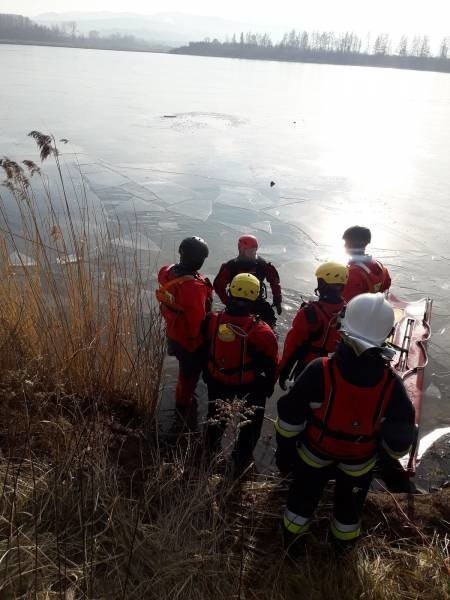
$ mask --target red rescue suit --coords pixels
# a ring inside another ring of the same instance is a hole
[[[199,273],[177,273],[177,265],[169,265],[161,268],[158,275],[158,281],[161,287],[155,292],[160,305],[161,313],[166,323],[168,338],[177,342],[187,350],[191,352],[197,349],[204,342],[200,329],[203,321],[212,304],[212,287],[208,279],[204,277]]]
[[[348,264],[348,280],[343,292],[343,296],[346,302],[358,295],[364,293],[374,293],[387,291],[391,285],[391,279],[387,268],[380,262],[366,255],[362,255],[360,260],[359,257],[353,257]]]
[[[323,401],[319,407],[313,409],[306,428],[304,436],[305,443],[312,450],[333,458],[341,460],[366,460],[374,455],[379,444],[378,437],[379,431],[391,397],[395,381],[394,376],[390,369],[386,368],[380,381],[372,387],[365,388],[362,396],[360,386],[353,385],[343,378],[333,359],[323,358],[322,363],[324,382]]]
[[[258,256],[256,260],[252,261],[247,259],[238,257],[222,264],[213,284],[214,289],[225,306],[228,302],[228,298],[227,289],[233,278],[240,273],[250,273],[256,276],[259,280],[261,284],[261,291],[260,296],[263,300],[267,294],[264,282],[266,279],[271,288],[274,305],[281,304],[282,298],[279,275],[277,269],[269,262]]]
[[[190,272],[180,265],[163,266],[158,275],[158,279],[160,286],[156,293],[156,297],[160,304],[161,313],[166,323],[168,342],[168,353],[176,357],[179,363],[179,370],[176,391],[176,407],[187,407],[191,405],[194,392],[202,370],[204,361],[203,350],[204,338],[201,331],[201,325],[211,308],[212,300],[212,287],[209,281],[197,272]]]
[[[334,351],[341,336],[336,328],[337,318],[342,310],[345,302],[332,303],[320,300],[303,304],[295,317],[286,337],[280,368],[280,372],[287,380],[296,362],[295,374],[299,374],[307,364],[316,358],[326,356]]]
[[[254,362],[248,353],[247,340],[249,333],[258,321],[251,315],[239,318],[240,324],[234,323],[222,313],[216,313],[211,316],[208,332],[208,338],[211,339],[210,354],[208,364],[208,375],[223,384],[237,386],[242,384],[247,385],[255,381]]]

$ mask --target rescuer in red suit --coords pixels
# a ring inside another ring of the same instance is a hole
[[[391,279],[387,268],[379,261],[374,259],[372,256],[365,253],[366,247],[371,241],[371,233],[369,228],[358,226],[352,226],[345,231],[343,235],[345,249],[349,255],[348,270],[349,268],[348,280],[343,293],[343,296],[346,302],[361,293],[374,293],[388,291],[391,285]]]
[[[336,327],[338,317],[344,305],[342,294],[348,275],[346,266],[333,262],[328,262],[319,266],[316,271],[317,283],[316,294],[319,296],[317,300],[303,303],[296,315],[286,337],[280,367],[279,384],[282,389],[286,391],[286,380],[295,379],[311,361],[321,356],[328,356],[329,353],[334,352],[340,337]]]
[[[230,298],[227,291],[232,280],[238,273],[250,273],[257,277],[260,282],[260,293],[259,297],[255,302],[253,310],[267,323],[273,328],[276,323],[276,317],[273,308],[274,306],[278,315],[281,315],[282,309],[282,296],[278,271],[272,264],[261,257],[257,255],[258,246],[258,242],[256,237],[252,235],[244,235],[239,238],[238,243],[238,256],[221,265],[219,272],[213,283],[214,289],[225,306]],[[269,283],[272,294],[272,307],[267,300],[267,292],[265,281]]]
[[[227,306],[224,311],[211,313],[207,318],[204,325],[209,348],[209,357],[205,373],[208,389],[209,407],[208,411],[207,442],[210,452],[215,453],[220,450],[222,437],[227,423],[221,416],[217,401],[231,401],[236,398],[245,401],[243,411],[246,422],[240,429],[232,457],[239,472],[251,463],[253,450],[259,438],[263,422],[266,399],[272,395],[277,375],[278,359],[278,349],[277,340],[273,331],[267,324],[254,314],[254,306],[259,296],[260,286],[259,280],[251,274],[241,273],[234,277],[230,285]]]
[[[179,363],[179,370],[176,391],[176,408],[185,409],[191,405],[194,392],[205,361],[204,346],[204,338],[201,332],[201,326],[212,305],[212,285],[199,271],[209,253],[208,246],[202,238],[196,237],[190,237],[183,240],[179,247],[180,258],[179,263],[162,267],[158,275],[159,289],[155,292],[160,305],[161,313],[166,323],[168,346],[168,354],[176,357]]]
[[[332,358],[320,358],[311,362],[297,379],[289,392],[278,400],[278,418],[276,424],[278,452],[277,463],[282,473],[293,472],[293,481],[290,488],[284,518],[285,541],[289,551],[295,555],[301,549],[313,515],[325,487],[330,480],[335,480],[333,516],[331,523],[332,538],[341,546],[357,540],[361,530],[361,513],[372,478],[379,448],[397,459],[408,452],[415,436],[414,409],[402,381],[390,367],[389,362],[396,353],[384,345],[394,326],[394,311],[381,293],[359,295],[350,301],[341,322],[341,340]]]

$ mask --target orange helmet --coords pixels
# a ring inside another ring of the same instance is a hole
[[[244,235],[239,238],[238,243],[238,248],[239,252],[250,249],[258,249],[258,241],[256,237],[252,235]]]

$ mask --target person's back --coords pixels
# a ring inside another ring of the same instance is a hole
[[[226,310],[209,314],[204,324],[209,350],[209,358],[205,373],[209,400],[207,433],[206,437],[209,451],[214,454],[220,450],[221,441],[226,425],[226,421],[217,402],[232,402],[236,397],[244,403],[241,413],[245,415],[245,423],[240,429],[232,456],[239,473],[252,459],[252,452],[259,438],[263,421],[266,400],[273,392],[276,379],[278,363],[278,346],[276,337],[271,328],[254,314],[254,306],[260,292],[260,284],[257,278],[251,274],[243,273],[234,277],[230,285],[229,297]]]
[[[291,327],[287,334],[280,366],[280,374],[279,381],[281,389],[286,389],[286,381],[290,378],[295,379],[308,364],[317,357],[326,356],[335,350],[339,337],[339,333],[336,327],[338,317],[344,306],[342,293],[347,280],[347,267],[338,263],[329,262],[321,264],[316,271],[318,300],[302,304],[294,319]]]
[[[265,281],[269,283],[272,292],[273,304],[280,316],[282,309],[282,297],[279,274],[274,266],[263,258],[257,255],[258,243],[256,237],[250,235],[240,236],[238,243],[238,256],[222,264],[219,271],[213,283],[214,289],[225,306],[229,299],[228,292],[228,288],[233,278],[237,275],[243,273],[249,273],[255,276],[260,282],[260,294],[255,308],[255,312],[260,315],[263,320],[273,327],[276,322],[276,318],[273,309],[267,301],[267,292]]]
[[[168,265],[161,268],[158,275],[159,288],[156,292],[156,297],[159,303],[161,312],[166,324],[168,347],[168,354],[176,357],[179,363],[179,370],[176,391],[176,408],[183,409],[191,405],[193,396],[204,362],[204,354],[203,350],[204,340],[201,331],[201,327],[206,315],[210,311],[212,302],[212,287],[209,281],[198,272],[209,253],[208,247],[203,239],[196,237],[190,237],[183,240],[179,246],[180,262],[175,265]]]
[[[331,526],[332,538],[340,543],[349,543],[360,535],[360,519],[363,506],[372,478],[378,450],[382,448],[396,459],[408,451],[414,438],[414,409],[401,380],[390,368],[388,362],[394,353],[383,345],[394,325],[394,311],[382,294],[362,294],[350,301],[341,322],[342,340],[332,358],[315,359],[302,373],[288,393],[278,400],[277,441],[277,463],[283,474],[293,470],[294,479],[289,492],[284,521],[286,545],[300,548],[299,538],[308,532],[310,520],[328,481],[335,479],[334,506]]]
[[[187,268],[180,264],[163,266],[158,273],[159,290],[165,297],[160,300],[160,310],[166,323],[167,335],[170,339],[178,343],[189,351],[194,351],[202,344],[203,338],[200,332],[200,326],[211,306],[212,293],[211,286],[206,278],[196,271]]]
[[[388,270],[382,263],[366,253],[366,247],[371,241],[371,233],[369,229],[361,226],[354,226],[349,228],[344,232],[343,237],[345,244],[345,248],[350,257],[348,265],[349,272],[348,281],[344,290],[343,295],[346,302],[358,295],[364,293],[375,293],[388,291],[391,285],[391,279]]]

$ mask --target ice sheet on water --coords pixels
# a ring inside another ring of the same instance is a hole
[[[251,226],[258,230],[263,231],[269,234],[272,234],[271,222],[269,221],[261,221],[259,222],[251,223]]]
[[[160,250],[159,246],[155,243],[147,236],[139,232],[132,234],[126,234],[122,236],[115,238],[111,240],[111,244],[116,247],[121,248],[135,250],[140,250],[152,252],[159,252]]]
[[[270,208],[274,203],[272,200],[257,190],[249,188],[239,187],[225,187],[227,186],[221,188],[220,193],[216,200],[216,202],[230,206],[257,210]]]
[[[164,231],[175,231],[179,230],[179,226],[177,222],[169,222],[161,221],[157,223],[159,228],[160,229]]]
[[[151,190],[144,186],[130,180],[129,182],[122,184],[120,188],[135,197],[148,202],[153,202],[158,199],[158,196],[151,191]]]
[[[109,214],[114,213],[118,215],[128,215],[130,220],[133,220],[133,215],[141,213],[160,212],[164,212],[167,210],[158,204],[148,202],[138,198],[131,197],[124,201],[114,203],[109,206],[105,203],[104,205]]]
[[[266,255],[281,255],[286,253],[287,251],[286,247],[282,245],[263,245],[259,250],[261,254]]]
[[[120,186],[129,182],[129,180],[118,172],[108,169],[104,169],[97,172],[92,172],[85,176],[85,177],[91,187],[92,186],[94,189],[99,188],[109,188],[117,186]]]
[[[234,231],[236,231],[243,234],[251,234],[253,235],[257,233],[257,230],[253,227],[251,227],[244,225],[233,223],[221,220],[216,221],[216,222]]]
[[[426,388],[425,392],[426,396],[437,399],[437,400],[441,399],[441,392],[437,386],[432,383]]]
[[[205,222],[208,219],[212,212],[213,203],[211,198],[198,196],[197,198],[176,204],[173,204],[168,207],[169,210],[177,214],[189,217],[193,219]]]
[[[10,253],[9,256],[9,264],[13,267],[18,266],[22,266],[29,267],[36,266],[37,262],[32,258],[25,254],[17,251]]]
[[[155,180],[151,181],[145,182],[145,187],[157,197],[158,201],[168,204],[175,204],[187,201],[195,200],[196,194],[188,188],[182,186],[169,181]]]

